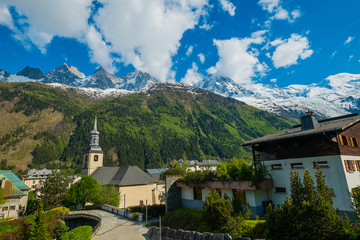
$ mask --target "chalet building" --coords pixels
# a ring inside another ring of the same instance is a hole
[[[234,197],[241,200],[241,205],[244,207],[249,206],[253,217],[257,215],[262,217],[264,214],[264,210],[269,203],[269,199],[267,195],[269,190],[273,188],[273,183],[271,179],[267,179],[259,183],[256,187],[252,182],[248,181],[211,181],[205,182],[196,186],[188,185],[184,183],[180,182],[176,182],[176,187],[181,189],[181,202],[177,205],[186,208],[201,209],[207,196],[212,188],[216,189],[221,197],[227,196],[231,199]]]
[[[203,171],[205,170],[216,171],[217,167],[217,166],[220,162],[217,160],[200,160],[202,161],[196,160],[189,160],[188,163],[189,165],[187,169],[189,171]],[[179,161],[181,165],[183,164],[183,160],[179,160]]]
[[[28,194],[30,188],[21,181],[12,171],[8,170],[0,170],[0,186],[1,190],[5,192],[5,198],[6,202],[0,206],[0,218],[16,218],[23,215],[25,212],[27,204]]]
[[[248,142],[242,145],[252,147],[254,163],[262,163],[267,166],[272,176],[274,187],[267,191],[268,200],[275,204],[280,205],[285,199],[286,195],[290,195],[290,180],[289,182],[290,170],[295,169],[302,177],[304,169],[308,169],[313,177],[316,172],[316,165],[323,171],[327,185],[330,189],[334,208],[338,209],[340,213],[345,213],[350,217],[352,214],[352,201],[350,195],[354,188],[360,185],[360,117],[357,113],[318,121],[310,110],[304,116],[300,118],[301,124],[295,126],[291,129],[284,130],[277,133],[265,136]]]
[[[27,175],[23,176],[22,177],[23,182],[29,187],[31,191],[36,191],[34,190],[38,189],[43,186],[43,184],[46,180],[48,176],[52,174],[52,171],[60,171],[59,169],[55,170],[50,170],[45,168],[43,169],[38,170],[34,169],[28,170],[28,171]]]
[[[99,133],[97,130],[97,119],[95,118],[94,128],[91,132],[90,147],[88,151],[84,154],[83,163],[82,175],[89,175],[96,179],[101,185],[106,185],[115,186],[119,189],[120,199],[119,208],[126,208],[130,206],[135,206],[149,204],[147,205],[160,204],[160,197],[165,191],[165,182],[157,180],[136,166],[112,167],[103,167],[103,152],[99,144]]]

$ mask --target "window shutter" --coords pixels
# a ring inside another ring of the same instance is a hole
[[[339,134],[338,137],[338,138],[342,147],[344,144],[342,137],[343,136]]]
[[[349,137],[350,141],[351,147],[355,147],[354,143],[354,139],[351,137]]]
[[[355,163],[354,162],[356,161],[352,160],[351,161],[352,167],[352,171],[355,171]]]
[[[350,172],[348,161],[349,160],[344,160],[345,167],[347,172]]]

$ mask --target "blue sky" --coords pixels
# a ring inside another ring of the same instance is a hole
[[[360,73],[360,16],[358,12],[360,1],[344,0],[320,0],[316,1],[304,0],[236,0],[185,0],[179,1],[157,0],[120,1],[114,0],[60,0],[56,1],[40,0],[1,0],[0,5],[0,68],[12,73],[16,73],[28,65],[39,68],[45,73],[65,63],[76,67],[86,75],[91,75],[100,65],[119,76],[134,70],[145,71],[162,81],[182,81],[190,84],[199,81],[210,73],[229,77],[241,84],[263,83],[268,84],[275,83],[282,87],[291,84],[308,84],[320,81],[331,75],[343,72]]]

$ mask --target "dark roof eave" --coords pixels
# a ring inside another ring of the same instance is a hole
[[[344,129],[342,128],[336,128],[338,129],[333,129],[321,131],[312,131],[305,134],[299,134],[294,136],[292,135],[281,137],[279,137],[271,139],[267,139],[261,140],[262,137],[242,144],[239,146],[247,146],[260,143],[269,142],[274,142],[287,139],[304,137],[308,136],[321,134],[325,133],[343,131]],[[269,136],[268,134],[267,136]]]

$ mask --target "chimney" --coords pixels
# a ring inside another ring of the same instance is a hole
[[[6,178],[2,178],[1,181],[0,185],[1,183],[1,189],[4,189],[5,187]]]
[[[308,110],[305,116],[300,117],[301,123],[301,131],[309,130],[317,128],[318,124],[318,121],[317,121],[315,116],[312,111]]]

